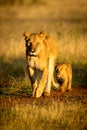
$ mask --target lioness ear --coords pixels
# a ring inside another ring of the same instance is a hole
[[[39,33],[39,37],[41,38],[45,38],[46,37],[46,33],[43,31]]]
[[[31,35],[27,32],[24,32],[23,37],[24,35],[25,40],[28,40],[30,36]]]

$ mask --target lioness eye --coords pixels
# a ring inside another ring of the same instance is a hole
[[[56,69],[56,73],[58,73],[58,69]]]
[[[29,41],[28,46],[31,46],[32,44],[32,42],[30,42]]]

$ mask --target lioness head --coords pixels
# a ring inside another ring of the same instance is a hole
[[[44,40],[46,35],[45,32],[40,32],[39,34],[37,33],[30,34],[27,32],[26,31],[23,35],[25,39],[26,43],[26,55],[33,56],[38,56],[38,55],[43,48],[43,40]]]

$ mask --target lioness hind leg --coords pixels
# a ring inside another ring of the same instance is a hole
[[[44,96],[49,96],[50,95],[51,85],[54,71],[54,58],[52,56],[49,60],[48,70],[48,74],[47,85],[44,91]]]

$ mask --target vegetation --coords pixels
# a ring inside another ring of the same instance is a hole
[[[11,99],[15,97],[26,96],[30,96],[31,92],[31,89],[27,71],[27,67],[25,52],[25,42],[22,35],[27,29],[30,33],[35,32],[39,32],[43,30],[48,34],[55,38],[59,45],[58,52],[58,57],[57,62],[68,62],[72,64],[73,72],[73,79],[72,86],[76,87],[81,86],[87,86],[87,14],[86,16],[87,10],[87,0],[72,0],[74,1],[66,0],[55,0],[45,1],[46,4],[42,4],[41,0],[37,0],[29,1],[33,3],[31,4],[27,3],[28,1],[19,0],[20,1],[14,0],[8,1],[1,0],[0,3],[1,4],[0,9],[0,67],[0,123],[0,129],[7,130],[25,130],[29,129],[30,130],[35,129],[42,130],[46,129],[55,130],[59,129],[60,130],[83,130],[87,129],[87,104],[80,102],[79,98],[77,102],[74,98],[74,102],[60,102],[52,100],[50,105],[49,100],[43,99],[42,102],[44,101],[44,104],[35,104],[36,100],[32,104],[28,102],[28,103],[12,100]],[[82,101],[87,101],[87,96],[83,96]],[[19,2],[23,5],[21,6],[17,4]],[[5,102],[9,99],[8,103]],[[41,3],[40,5],[36,2]],[[38,101],[39,103],[39,98]]]
[[[44,0],[0,0],[0,5],[12,5],[10,6],[14,5],[18,5],[29,4],[43,4],[44,2]]]
[[[45,106],[43,107],[38,105],[32,104],[33,105],[27,104],[21,104],[15,103],[15,105],[11,107],[7,108],[7,107],[3,109],[0,108],[0,118],[1,116],[0,123],[0,129],[9,130],[18,130],[16,129],[23,130],[37,130],[35,129],[42,130],[46,130],[44,129],[51,130],[58,130],[56,129],[63,130],[85,130],[87,127],[87,103],[86,105],[82,105],[82,104],[78,102],[79,103],[65,103],[61,102],[57,103],[58,102],[53,102],[49,105],[47,102]]]

